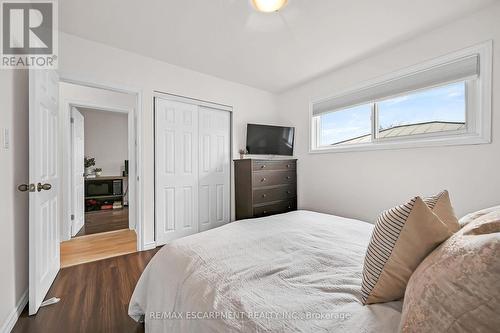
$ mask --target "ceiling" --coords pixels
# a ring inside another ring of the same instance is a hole
[[[280,92],[366,55],[385,46],[392,44],[449,22],[499,0],[290,0],[287,6],[279,13],[265,14],[254,11],[248,0],[149,0],[145,1],[101,0],[59,0],[60,26],[62,31],[197,71],[273,92]]]

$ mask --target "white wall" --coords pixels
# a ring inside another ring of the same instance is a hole
[[[374,221],[380,212],[404,201],[417,194],[431,194],[445,188],[449,190],[458,215],[484,207],[500,203],[498,192],[500,184],[500,142],[497,137],[500,132],[500,28],[500,5],[496,5],[459,21],[403,43],[312,81],[278,96],[278,106],[283,122],[297,127],[296,144],[296,153],[299,159],[298,170],[298,185],[299,207],[351,217]],[[494,39],[493,108],[493,143],[485,145],[342,153],[308,154],[309,114],[310,100],[331,95],[373,78],[485,41]]]
[[[78,108],[78,110],[84,117],[84,146],[85,156],[95,157],[96,161],[95,168],[102,168],[102,176],[121,176],[124,169],[124,161],[128,159],[128,114],[124,113],[96,110]]]
[[[129,87],[142,91],[142,129],[143,195],[144,199],[143,218],[145,225],[143,232],[145,243],[151,243],[154,238],[154,174],[153,91],[160,91],[232,106],[234,110],[233,115],[233,156],[237,157],[237,150],[245,145],[244,129],[247,122],[277,123],[276,100],[273,94],[175,66],[159,61],[66,34],[61,32],[59,46],[60,50],[59,63],[60,73],[63,77],[109,85],[116,85],[124,87]]]
[[[18,192],[16,188],[18,184],[27,183],[29,179],[28,168],[28,73],[24,70],[0,70],[0,99],[1,103],[0,120],[0,130],[2,134],[4,128],[8,128],[10,132],[10,149],[5,149],[3,145],[3,139],[0,139],[0,219],[1,223],[0,242],[0,260],[2,267],[0,278],[0,332],[12,328],[15,308],[22,299],[28,287],[28,193]]]

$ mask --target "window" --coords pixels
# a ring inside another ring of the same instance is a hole
[[[472,48],[419,66],[337,96],[312,103],[311,152],[399,148],[459,144],[472,144],[487,143],[491,141],[491,42],[480,47]]]
[[[363,105],[325,114],[320,117],[320,126],[321,130],[320,145],[322,146],[342,144],[354,141],[358,138],[362,138],[371,135],[371,115],[372,109],[370,105]]]
[[[376,104],[378,116],[378,129],[376,133],[376,138],[384,138],[444,132],[462,131],[466,129],[466,82],[459,82],[451,84],[385,100]]]

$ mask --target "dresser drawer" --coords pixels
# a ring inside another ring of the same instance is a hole
[[[296,202],[296,198],[294,198],[289,200],[268,205],[258,206],[260,207],[254,207],[253,213],[254,212],[254,217],[260,217],[283,213],[291,211],[296,210],[297,205]]]
[[[296,181],[296,171],[273,171],[265,172],[254,172],[252,178],[254,188],[276,185],[287,184],[294,184]]]
[[[253,204],[259,204],[274,201],[285,200],[296,197],[296,188],[293,184],[289,186],[282,186],[273,188],[265,189],[259,189],[253,191]]]
[[[292,160],[286,160],[278,161],[280,160],[272,161],[262,161],[258,160],[256,161],[252,161],[253,163],[253,171],[278,170],[296,170],[296,161]]]

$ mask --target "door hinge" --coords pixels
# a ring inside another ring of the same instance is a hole
[[[70,119],[71,124],[72,123],[74,123],[74,119],[72,116]]]
[[[72,213],[70,217],[72,221],[75,219],[75,215],[73,214]]]

